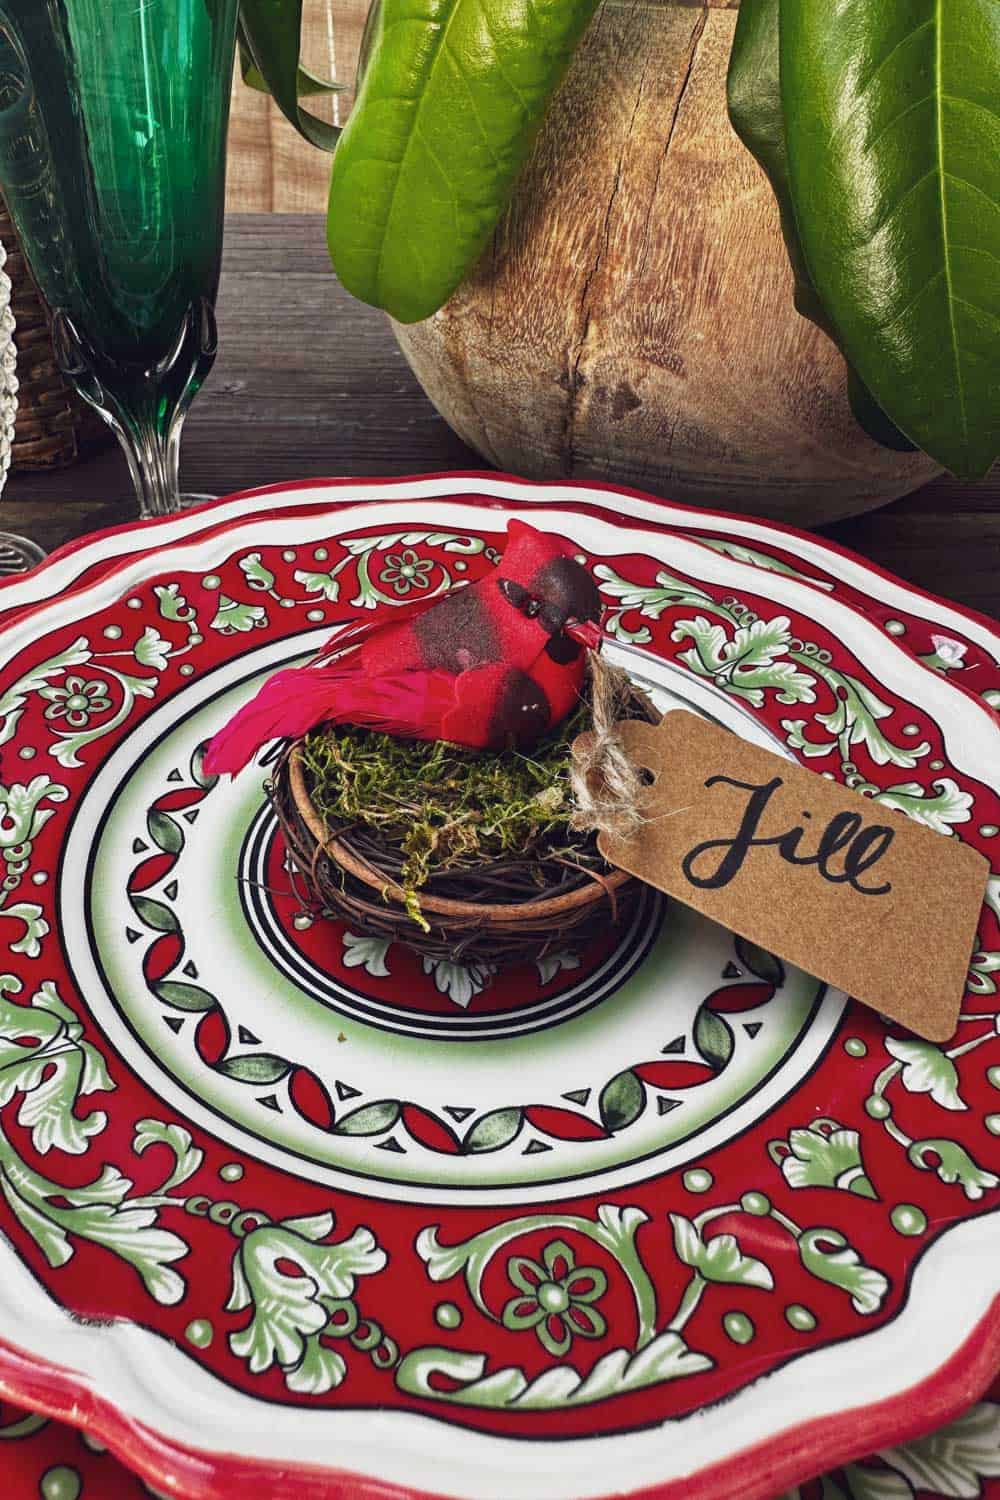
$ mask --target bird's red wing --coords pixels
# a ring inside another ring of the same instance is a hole
[[[204,758],[204,769],[210,775],[237,774],[250,762],[261,747],[275,738],[296,738],[307,733],[326,717],[333,693],[333,682],[341,674],[338,666],[291,668],[281,670],[265,681],[253,698],[228,720],[209,742]]]
[[[330,723],[355,725],[406,739],[435,740],[442,737],[442,725],[455,706],[457,677],[441,670],[410,669],[391,673],[368,675],[357,672],[344,673],[335,683],[330,706],[325,718]],[[336,665],[322,670],[336,672]]]
[[[359,618],[343,626],[339,626],[323,645],[313,660],[317,664],[350,647],[360,644],[378,630],[414,620],[440,602],[445,594],[437,593],[432,596],[374,611],[367,618]]]
[[[297,739],[323,723],[352,724],[412,739],[434,740],[442,736],[442,723],[455,706],[455,676],[446,672],[417,670],[372,676],[360,671],[352,654],[342,661],[280,671],[264,683],[254,698],[233,716],[209,743],[204,759],[204,769],[209,775],[238,774],[268,741],[278,738]]]

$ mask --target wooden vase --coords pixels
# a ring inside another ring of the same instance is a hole
[[[422,323],[394,329],[401,348],[432,402],[460,436],[494,465],[534,478],[594,478],[636,486],[663,496],[813,525],[870,509],[912,490],[941,471],[925,455],[886,450],[868,438],[850,415],[842,356],[819,330],[796,313],[777,209],[766,178],[730,129],[724,84],[736,19],[734,3],[681,0],[604,0],[555,99],[516,195],[479,266],[441,311]]]

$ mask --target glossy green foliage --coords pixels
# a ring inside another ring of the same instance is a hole
[[[729,112],[734,129],[768,175],[778,204],[785,241],[795,280],[795,304],[799,312],[836,340],[836,334],[814,284],[806,261],[792,200],[784,112],[781,99],[779,38],[780,0],[743,0],[737,23],[727,82]],[[875,440],[901,451],[913,447],[894,426],[855,372],[848,367],[848,392],[855,418]]]
[[[329,209],[329,244],[334,265],[344,285],[360,299],[383,308],[404,323],[426,318],[441,306],[481,254],[531,147],[548,102],[595,7],[595,0],[382,0],[358,97],[334,158]]]
[[[249,86],[271,94],[287,118],[310,143],[331,152],[340,133],[339,129],[302,107],[300,100],[304,96],[339,92],[342,85],[321,79],[299,65],[303,0],[240,0],[239,45],[242,77]]]
[[[777,199],[783,231],[795,279],[795,302],[800,313],[831,333],[831,327],[820,302],[806,264],[791,199],[784,115],[781,101],[779,37],[780,0],[744,0],[738,16],[727,81],[728,107],[733,128],[766,172]]]
[[[780,76],[794,217],[812,281],[847,358],[899,428],[918,445],[962,477],[985,474],[1000,448],[1000,8],[996,0],[780,0]]]

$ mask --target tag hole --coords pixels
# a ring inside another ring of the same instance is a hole
[[[652,770],[647,767],[639,767],[638,772],[639,778],[644,786],[651,786],[655,784],[658,776]]]

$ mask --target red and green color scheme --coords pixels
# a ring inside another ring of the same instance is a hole
[[[205,773],[203,744],[270,672],[306,659],[333,628],[490,575],[511,511],[529,512],[540,492],[507,481],[466,479],[281,492],[228,503],[57,556],[35,579],[0,592],[0,732],[6,969],[0,980],[1,1390],[54,1415],[75,1414],[156,1482],[201,1500],[294,1472],[299,1497],[386,1493],[576,1497],[630,1490],[708,1498],[736,1471],[746,1497],[766,1496],[965,1411],[987,1388],[995,1363],[1000,1050],[995,975],[1000,969],[1000,874],[991,882],[958,1033],[946,1047],[917,1041],[776,959],[651,896],[628,932],[596,935],[591,952],[502,976],[420,961],[299,911],[261,792],[268,756],[233,783]],[[996,636],[817,543],[765,527],[747,538],[721,520],[583,488],[550,495],[544,526],[575,549],[609,610],[612,655],[650,687],[664,711],[683,704],[990,855],[999,834]],[[868,1485],[856,1463],[824,1481],[823,1500],[920,1491],[904,1466]]]
[[[965,1500],[971,1495],[980,1500],[997,1500],[1000,1495],[1000,1385],[997,1381],[985,1399],[942,1428],[921,1439],[849,1465],[787,1493],[778,1500],[914,1500]],[[0,1405],[0,1462],[6,1486],[5,1500],[149,1500],[162,1500],[162,1494],[142,1481],[113,1456],[99,1440],[60,1423],[9,1405]]]

